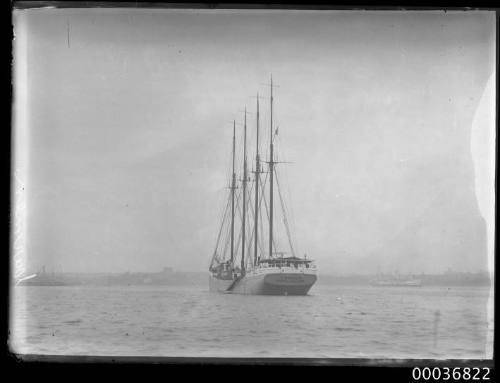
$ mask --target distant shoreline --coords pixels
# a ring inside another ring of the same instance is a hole
[[[110,273],[94,273],[48,272],[36,273],[35,277],[19,283],[18,286],[65,286],[86,285],[109,286],[121,286],[138,285],[151,286],[203,285],[207,284],[207,272],[192,272],[165,270],[157,273],[145,272]],[[414,274],[410,276],[421,280],[422,286],[490,286],[493,282],[487,272],[468,273],[464,272],[450,272],[441,274]],[[368,275],[346,275],[318,274],[318,285],[324,285],[369,286],[371,282],[379,276],[374,274]],[[403,278],[411,275],[403,275],[399,276]],[[395,275],[384,275],[390,277]]]

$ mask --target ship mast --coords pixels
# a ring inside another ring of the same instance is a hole
[[[247,117],[246,119],[247,112],[245,106],[244,129],[244,144],[243,167],[243,176],[242,185],[243,189],[242,190],[243,196],[242,205],[243,203],[242,210],[242,244],[241,267],[241,272],[243,276],[245,272],[245,266],[244,262],[245,254],[245,245],[246,223],[246,194],[247,172],[247,166],[246,143],[246,123]]]
[[[234,259],[234,204],[235,200],[234,195],[236,186],[235,181],[236,176],[235,173],[235,121],[233,121],[233,132],[232,155],[232,172],[231,195],[231,240],[230,238],[231,244],[231,265],[233,265]]]
[[[255,182],[255,202],[254,225],[254,265],[257,265],[258,259],[258,215],[259,183],[260,166],[259,149],[259,96],[257,92],[256,130],[256,159]]]
[[[271,74],[270,95],[270,152],[269,169],[270,175],[269,173],[270,179],[270,205],[269,210],[270,208],[269,217],[269,258],[272,258],[273,231],[273,175],[274,171],[273,169],[274,165],[273,152],[273,87],[272,76]]]

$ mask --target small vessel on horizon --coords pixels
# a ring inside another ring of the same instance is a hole
[[[16,285],[23,286],[64,286],[68,285],[68,284],[61,275],[57,274],[53,272],[50,273],[45,271],[45,266],[43,266],[41,271],[24,277],[16,281]]]
[[[243,170],[239,188],[236,184],[235,158],[236,122],[233,120],[232,160],[232,176],[229,195],[209,269],[209,290],[216,292],[261,295],[306,295],[317,279],[315,262],[304,255],[303,259],[296,255],[292,242],[290,229],[286,215],[286,210],[279,183],[275,165],[279,163],[274,157],[274,138],[278,133],[273,128],[273,83],[271,75],[270,92],[270,130],[269,157],[267,171],[261,166],[259,147],[259,97],[257,93],[256,112],[256,150],[254,176],[252,180],[248,175],[247,162],[247,112],[245,107],[243,142]],[[275,182],[281,205],[285,229],[291,255],[285,256],[286,252],[277,250],[274,221],[274,202]],[[267,243],[264,243],[264,224],[267,225]],[[247,203],[253,190],[254,206]],[[235,224],[239,225],[238,237],[235,242]],[[265,180],[261,180],[261,174],[265,174]],[[251,191],[248,190],[248,183],[251,183]],[[236,213],[241,220],[236,222]],[[253,214],[252,222],[247,218]],[[269,187],[266,194],[266,182]]]
[[[379,274],[376,278],[370,281],[371,286],[387,286],[410,287],[421,287],[422,283],[421,279],[414,278],[412,275],[402,276],[398,274],[394,275],[389,275]]]

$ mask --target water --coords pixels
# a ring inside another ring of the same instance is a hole
[[[410,288],[333,286],[315,285],[308,296],[249,296],[211,293],[203,286],[164,286],[96,287],[87,286],[15,287],[12,309],[11,346],[15,352],[41,354],[174,356],[364,358],[491,358],[491,351],[487,351],[487,340],[491,339],[493,329],[488,327],[487,307],[489,288],[479,287],[432,287]]]

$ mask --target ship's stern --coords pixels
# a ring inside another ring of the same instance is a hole
[[[263,294],[270,295],[306,295],[317,280],[317,276],[315,274],[295,273],[275,273],[265,275],[263,283]]]

